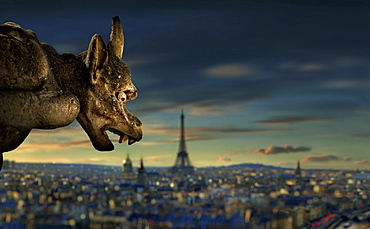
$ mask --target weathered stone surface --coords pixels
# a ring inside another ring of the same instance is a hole
[[[28,135],[31,129],[35,128],[42,129],[52,129],[68,125],[76,118],[88,135],[93,145],[97,150],[104,151],[114,150],[114,146],[107,136],[106,131],[110,131],[120,136],[119,143],[127,139],[129,145],[142,139],[141,121],[127,110],[125,103],[137,97],[137,90],[131,80],[131,75],[129,69],[121,60],[124,44],[124,39],[122,27],[118,17],[114,17],[111,36],[107,47],[99,34],[95,34],[92,38],[87,51],[76,56],[68,53],[59,56],[56,50],[47,44],[40,44],[34,32],[22,28],[14,23],[6,23],[0,26],[0,152],[10,151],[18,147]]]
[[[50,72],[47,58],[38,41],[36,36],[32,31],[24,30],[18,25],[14,23],[6,23],[0,26],[0,89],[8,89],[31,90],[39,89],[46,81]]]

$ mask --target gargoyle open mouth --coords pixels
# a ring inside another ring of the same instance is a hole
[[[141,138],[139,139],[132,136],[128,134],[122,132],[118,130],[113,128],[109,128],[108,130],[113,133],[119,136],[120,136],[118,142],[121,143],[122,143],[128,140],[128,145],[131,145],[141,140]]]

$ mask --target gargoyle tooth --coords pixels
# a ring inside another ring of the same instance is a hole
[[[134,139],[130,138],[128,144],[129,145],[133,144],[137,141]]]
[[[124,142],[128,139],[130,138],[126,135],[121,135],[119,141],[119,143],[123,143]]]

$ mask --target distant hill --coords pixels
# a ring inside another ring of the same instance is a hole
[[[289,168],[274,166],[270,165],[266,165],[257,163],[240,163],[242,164],[237,164],[225,166],[213,166],[214,169],[215,168],[232,168],[239,169],[250,168],[254,170],[256,170],[262,168],[269,169],[291,170],[295,170],[295,168]],[[302,170],[311,171],[324,171],[322,170],[329,171],[341,171],[343,170],[331,169],[306,169],[301,167]],[[198,169],[203,169],[212,168],[212,167],[198,167]],[[346,169],[345,171],[347,171]],[[350,169],[349,171],[351,171]]]
[[[293,168],[286,168],[269,165],[260,164],[252,163],[240,163],[242,164],[237,164],[225,166],[212,166],[215,168],[236,168],[234,169],[243,168],[250,168],[254,170],[262,168],[269,169],[284,169],[293,170]],[[212,167],[201,167],[197,169],[205,169],[210,168]]]

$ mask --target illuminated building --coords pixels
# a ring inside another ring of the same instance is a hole
[[[122,171],[125,174],[131,174],[133,173],[132,162],[130,158],[129,159],[129,154],[127,154],[126,159],[123,160]]]

